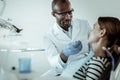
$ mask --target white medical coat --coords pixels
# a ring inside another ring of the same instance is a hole
[[[69,38],[63,31],[59,29],[57,24],[55,23],[56,24],[52,27],[50,29],[45,35],[44,37],[44,41],[45,51],[48,57],[48,61],[49,61],[52,68],[51,71],[52,75],[54,75],[61,74],[68,64],[70,62],[74,64],[74,61],[78,61],[79,60],[79,56],[81,53],[88,52],[88,47],[87,42],[88,34],[90,30],[90,27],[87,21],[78,19],[73,19],[71,25],[72,23],[72,38]],[[78,54],[69,56],[67,63],[65,63],[61,60],[60,55],[61,52],[63,47],[69,43],[73,41],[77,41],[78,40],[82,41],[83,47],[82,49]],[[75,66],[79,66],[77,65],[72,65]]]

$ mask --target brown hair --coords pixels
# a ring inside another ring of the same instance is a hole
[[[98,24],[99,24],[101,29],[104,29],[105,27],[108,41],[107,47],[110,48],[110,52],[113,53],[118,53],[118,46],[120,46],[120,20],[118,18],[112,17],[99,17],[98,20]]]

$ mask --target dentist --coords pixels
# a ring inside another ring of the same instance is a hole
[[[47,55],[48,59],[49,62],[52,68],[48,73],[55,76],[59,75],[68,67],[70,71],[75,71],[78,69],[80,64],[77,63],[79,62],[83,63],[79,60],[84,56],[77,56],[79,55],[83,55],[82,53],[88,52],[89,51],[87,43],[88,32],[90,31],[90,27],[87,21],[78,19],[72,19],[73,15],[73,13],[74,9],[72,8],[69,0],[53,0],[52,3],[52,15],[56,20],[56,22],[45,35],[44,37],[44,41],[45,51]],[[74,72],[70,72],[72,73]]]

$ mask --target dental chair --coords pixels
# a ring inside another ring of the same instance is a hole
[[[115,63],[115,68],[112,72],[111,70],[110,79],[111,80],[120,80],[120,53],[117,57],[117,59]]]
[[[106,70],[105,71],[104,75],[103,73],[102,76],[99,80],[120,80],[120,53],[117,58],[119,60],[115,60],[116,62],[115,63],[115,67],[113,71],[112,69],[112,65],[107,66],[110,67]]]
[[[112,61],[112,62],[108,67],[107,70],[104,71],[106,73],[102,74],[101,78],[99,80],[120,80],[120,50],[119,50],[119,54],[118,55],[110,55],[108,54]],[[107,49],[105,50],[108,53],[110,52]],[[113,56],[115,57],[113,58]],[[120,49],[120,48],[119,48]],[[111,54],[111,53],[110,53]]]

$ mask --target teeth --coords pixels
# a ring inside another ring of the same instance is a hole
[[[65,24],[69,24],[69,22],[65,22]]]
[[[66,22],[65,24],[67,24]]]
[[[66,25],[70,24],[70,21],[64,21],[66,22],[62,22],[60,23]]]

